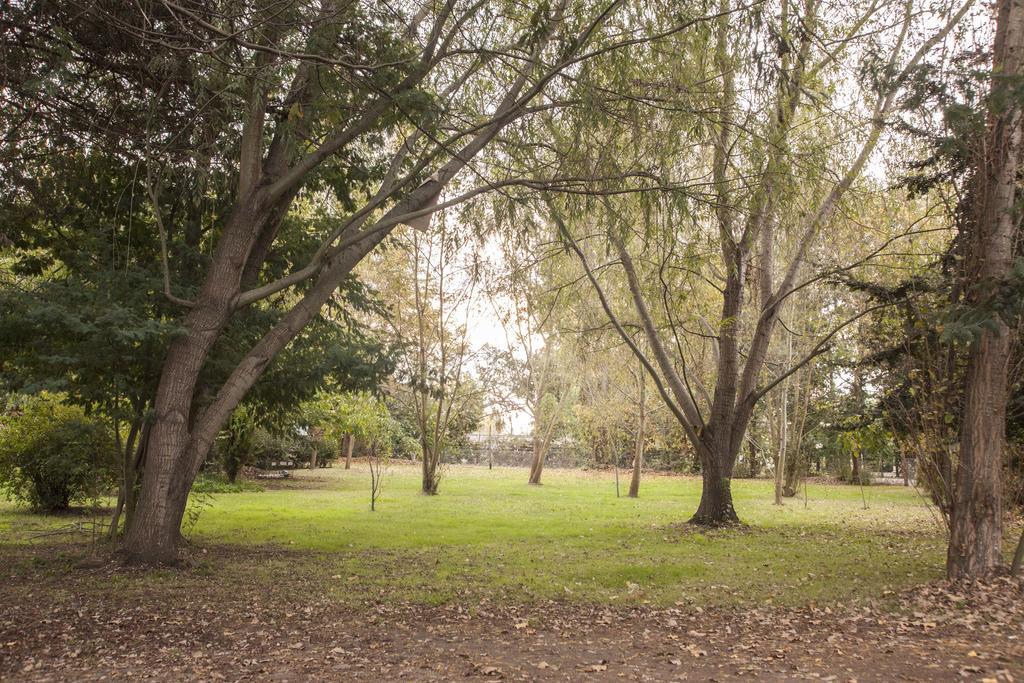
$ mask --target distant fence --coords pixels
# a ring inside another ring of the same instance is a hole
[[[450,450],[445,457],[446,462],[483,465],[530,467],[533,456],[533,438],[527,435],[495,435],[491,436],[471,434],[463,445]],[[546,466],[568,468],[610,467],[612,463],[607,455],[596,455],[590,450],[570,441],[566,440],[553,443],[549,448],[545,461]],[[651,470],[672,470],[677,471],[690,468],[692,463],[688,456],[650,448],[644,455],[644,468]],[[632,448],[614,454],[620,467],[630,467],[632,463]]]
[[[451,450],[446,461],[468,464],[492,464],[498,466],[530,466],[533,456],[533,437],[514,435],[499,435],[490,437],[470,434],[465,444]],[[585,451],[574,444],[557,443],[550,445],[544,464],[554,467],[563,467],[570,468],[592,465]]]

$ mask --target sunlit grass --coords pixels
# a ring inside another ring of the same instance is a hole
[[[606,603],[703,604],[765,603],[800,604],[872,597],[941,576],[945,536],[935,517],[912,488],[811,485],[781,508],[772,504],[772,482],[736,480],[733,487],[737,510],[747,527],[703,532],[683,525],[699,502],[699,478],[646,476],[639,499],[617,497],[612,474],[554,470],[545,473],[543,487],[527,486],[525,470],[461,466],[449,467],[438,497],[421,496],[416,466],[392,466],[376,513],[369,510],[369,475],[364,466],[296,472],[287,489],[195,496],[192,507],[200,513],[186,533],[197,548],[282,549],[248,565],[223,561],[216,551],[187,578],[175,572],[149,574],[149,583],[174,583],[214,576],[227,581],[234,572],[271,583],[296,572],[317,577],[326,593],[344,602],[412,600],[429,603],[557,599]],[[0,535],[6,542],[29,542],[41,532],[68,524],[74,518],[31,515],[4,504],[0,509]]]

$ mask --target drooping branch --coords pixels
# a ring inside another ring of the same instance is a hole
[[[622,264],[627,277],[627,284],[644,332],[658,365],[679,405],[689,422],[698,433],[705,428],[704,421],[691,393],[678,374],[671,358],[661,339],[651,314],[644,300],[644,296],[631,258],[620,236],[612,232],[610,239]],[[679,361],[685,364],[685,358]]]
[[[594,273],[585,255],[561,218],[555,212],[552,217],[563,239],[579,260],[610,322],[623,341],[641,363],[651,377],[663,401],[675,417],[693,443],[700,443],[700,438],[694,425],[677,404],[663,382],[656,368],[626,331],[611,307],[610,303]]]
[[[165,297],[174,304],[189,308],[195,306],[194,302],[178,297],[172,293],[167,240],[167,231],[159,201],[159,193],[153,182],[151,171],[147,169],[146,187],[154,217],[158,229],[161,253],[161,266],[163,282],[163,292]]]

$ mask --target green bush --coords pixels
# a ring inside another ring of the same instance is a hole
[[[289,437],[258,427],[253,438],[253,455],[252,460],[256,467],[263,469],[268,468],[271,462],[280,461],[295,460],[294,453],[294,444]]]
[[[0,418],[0,490],[9,498],[26,504],[37,511],[59,511],[107,491],[113,480],[115,444],[110,429],[99,420],[86,415],[81,408],[64,404],[52,396],[43,395],[30,400],[19,408],[10,410]]]
[[[254,455],[256,431],[257,427],[252,411],[244,407],[239,407],[233,413],[228,423],[219,436],[216,444],[216,448],[221,462],[221,467],[229,483],[234,483],[241,469],[250,463]]]

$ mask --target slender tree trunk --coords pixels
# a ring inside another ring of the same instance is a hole
[[[494,448],[492,432],[493,423],[493,419],[489,417],[488,420],[488,439],[487,443],[488,461],[488,469],[493,470],[493,448]]]
[[[784,381],[781,401],[779,450],[776,461],[775,484],[775,505],[783,505],[783,490],[785,478],[788,432],[788,387]]]
[[[546,456],[546,446],[540,438],[536,437],[533,440],[533,456],[531,464],[531,469],[528,483],[534,485],[541,485],[541,477]]]
[[[1012,563],[1010,572],[1011,576],[1017,576],[1021,571],[1024,564],[1024,531],[1022,531],[1021,537],[1018,543]]]
[[[639,490],[641,478],[644,451],[643,440],[644,437],[642,432],[638,435],[635,453],[633,461],[632,475],[628,495],[629,497],[634,498],[639,497]]]
[[[424,445],[421,450],[422,458],[422,466],[421,489],[422,493],[429,495],[431,494],[433,489],[432,482],[432,473],[430,463],[430,457],[428,454],[427,449]]]
[[[638,498],[644,451],[645,428],[646,414],[645,396],[646,378],[644,369],[641,364],[639,376],[640,385],[639,392],[639,414],[638,427],[633,464],[633,472],[628,495],[632,498]]]
[[[355,441],[354,435],[350,434],[344,436],[345,442],[345,469],[347,470],[351,469],[351,465]]]
[[[140,431],[144,431],[143,417],[140,416],[133,420],[128,437],[120,451],[122,469],[117,501],[115,507],[107,533],[108,540],[114,540],[117,536],[129,489],[135,487],[135,477],[136,441],[139,435]],[[118,442],[121,436],[117,433]]]
[[[760,461],[756,445],[752,439],[748,439],[747,443],[748,447],[749,470],[751,478],[756,478],[760,472]]]
[[[946,572],[950,579],[986,577],[1001,566],[1002,518],[1001,472],[1003,464],[1010,330],[996,313],[995,329],[984,326],[970,349],[964,392],[965,398]],[[966,278],[969,286],[968,301],[979,306],[1011,271],[1017,222],[1014,207],[1021,141],[1021,112],[1014,99],[1024,58],[1024,0],[998,0],[988,130],[977,163],[970,228]]]
[[[614,456],[610,454],[613,461],[616,496],[618,499],[620,496],[620,487],[619,464],[619,454],[615,452]]]
[[[783,505],[783,491],[785,480],[786,461],[788,441],[788,430],[789,416],[788,411],[789,379],[787,378],[782,385],[779,452],[777,463],[775,481],[775,505]],[[787,333],[788,351],[786,367],[788,368],[792,363],[792,334]]]
[[[123,511],[125,499],[125,493],[123,489],[120,489],[118,495],[115,507],[115,509],[108,527],[106,536],[108,540],[114,540],[117,536],[119,528],[121,515]]]
[[[126,464],[125,480],[124,527],[126,531],[131,525],[137,505],[137,487],[139,483],[139,477],[145,461],[151,430],[151,424],[147,421],[142,427],[133,459]]]
[[[555,427],[561,420],[562,412],[569,395],[568,391],[564,391],[558,402],[553,415],[549,416],[547,424],[543,426],[543,432],[538,432],[539,426],[535,422],[534,429],[533,446],[534,452],[530,475],[528,484],[541,485],[541,477],[547,454],[549,452]]]
[[[799,396],[799,403],[794,420],[795,432],[791,440],[793,447],[789,452],[785,475],[786,477],[783,492],[784,497],[795,497],[798,491],[800,479],[805,476],[808,466],[807,459],[804,454],[803,444],[813,384],[813,365],[808,365],[803,372],[796,374],[796,380],[795,401]],[[803,382],[799,381],[801,375],[805,376]]]

